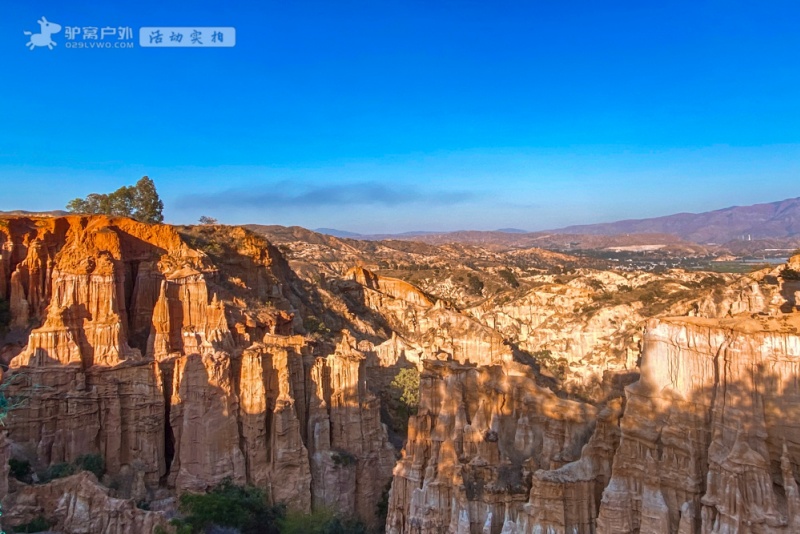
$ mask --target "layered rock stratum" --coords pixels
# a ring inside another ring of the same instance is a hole
[[[379,242],[365,244],[296,231],[275,245],[251,231],[224,226],[173,227],[100,216],[32,217],[0,218],[0,301],[9,309],[0,336],[4,397],[10,404],[0,437],[0,493],[5,528],[45,516],[57,532],[147,532],[166,528],[181,493],[206,491],[226,480],[265,488],[270,500],[300,512],[327,508],[390,533],[676,533],[795,532],[800,528],[798,392],[800,256],[782,266],[741,277],[675,270],[662,273],[622,272],[578,258],[531,249],[506,252],[477,247]],[[10,477],[8,459],[30,462],[35,475],[88,455],[102,456],[106,472],[99,480],[87,471],[43,484]],[[401,368],[420,370],[419,406],[411,415],[398,409],[393,382]]]

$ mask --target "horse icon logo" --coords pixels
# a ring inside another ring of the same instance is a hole
[[[47,21],[44,16],[38,21],[37,21],[40,26],[40,33],[33,33],[29,31],[24,31],[24,34],[30,36],[30,40],[26,45],[32,50],[36,47],[41,47],[46,46],[51,50],[57,45],[51,38],[51,35],[57,33],[62,29],[61,26],[55,23]]]

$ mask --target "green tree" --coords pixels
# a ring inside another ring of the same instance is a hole
[[[71,213],[102,214],[129,217],[144,223],[158,223],[163,222],[163,204],[158,195],[154,182],[149,177],[145,176],[138,181],[134,186],[124,186],[109,194],[91,193],[85,199],[77,198],[70,201],[66,207]]]
[[[133,197],[133,218],[142,222],[155,223],[159,223],[163,222],[163,217],[162,212],[164,206],[157,193],[154,182],[146,176],[137,181]]]
[[[105,472],[104,458],[99,454],[86,454],[78,457],[74,463],[79,470],[88,471],[94,473],[97,478],[100,480]]]
[[[419,404],[420,374],[416,367],[401,369],[392,381],[391,385],[399,394],[399,400],[408,408],[410,412],[415,412]]]
[[[228,479],[206,494],[183,493],[179,501],[179,509],[184,515],[184,519],[176,521],[176,526],[193,533],[203,532],[215,525],[223,527],[232,527],[237,529],[243,534],[276,534],[280,532],[278,522],[285,514],[283,506],[268,506],[265,492],[258,488],[237,486]]]

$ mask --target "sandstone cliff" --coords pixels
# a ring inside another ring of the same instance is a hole
[[[147,501],[163,496],[163,491],[203,491],[226,479],[265,487],[273,500],[307,512],[313,504],[334,505],[338,511],[375,524],[375,505],[391,475],[395,455],[380,420],[379,403],[366,386],[366,358],[347,335],[337,349],[293,335],[293,304],[283,293],[292,281],[277,252],[267,242],[240,230],[233,230],[222,268],[207,253],[191,248],[172,227],[143,225],[126,219],[72,216],[48,219],[11,218],[0,229],[3,273],[0,286],[10,302],[12,321],[4,337],[13,378],[5,394],[24,401],[6,418],[7,455],[31,463],[36,471],[89,454],[103,455],[106,471],[104,482],[114,488],[108,498],[124,499],[113,505],[88,496],[100,506],[128,508],[130,499]],[[21,487],[8,495],[6,508],[24,501],[58,522],[66,532],[145,532],[161,522],[135,515],[121,524],[97,517],[79,528],[80,517],[52,506],[55,493],[65,491],[77,497],[92,490],[84,479]],[[14,339],[27,340],[14,350]]]
[[[693,319],[672,319],[648,324],[641,380],[627,389],[627,405],[621,426],[622,438],[614,460],[613,476],[604,493],[597,525],[599,532],[795,532],[799,523],[795,475],[800,457],[800,437],[795,422],[800,399],[797,379],[800,344],[798,316],[776,318],[715,320]]]
[[[422,397],[418,415],[411,418],[408,442],[396,467],[390,498],[387,533],[498,532],[504,529],[514,532],[560,531],[578,524],[582,532],[592,528],[600,495],[610,475],[611,457],[616,445],[618,408],[606,408],[599,418],[595,408],[587,404],[560,399],[550,391],[538,386],[532,370],[520,364],[474,368],[450,362],[426,362],[421,387]]]
[[[164,529],[168,528],[168,522],[162,513],[140,510],[132,500],[112,498],[109,494],[109,490],[98,483],[95,477],[89,473],[83,472],[76,475],[56,480],[44,485],[22,487],[4,500],[4,519],[6,524],[24,524],[38,517],[46,517],[50,521],[51,530],[64,532],[122,534],[152,532],[158,527]]]

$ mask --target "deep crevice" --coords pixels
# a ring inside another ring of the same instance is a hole
[[[173,360],[168,362],[161,362],[158,364],[162,377],[162,389],[164,397],[164,454],[166,470],[160,481],[161,485],[166,485],[167,483],[175,453],[175,437],[170,422],[171,402],[174,370],[175,364]]]

